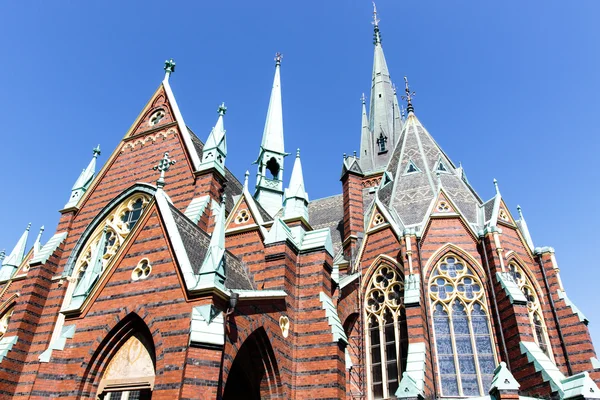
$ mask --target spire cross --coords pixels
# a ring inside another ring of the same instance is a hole
[[[157,170],[160,171],[160,176],[158,180],[157,181],[157,187],[162,189],[165,185],[165,182],[164,177],[165,173],[170,167],[170,166],[175,164],[177,162],[174,160],[170,160],[168,152],[165,152],[163,158],[159,161],[158,165],[153,167],[153,170]]]
[[[276,61],[276,65],[280,65],[282,60],[283,56],[280,52],[277,52],[274,59]]]
[[[378,23],[381,21],[377,18],[377,11],[375,2],[374,1],[372,2],[373,6],[373,19],[372,24],[376,27],[378,27]]]
[[[168,78],[173,71],[174,73],[176,64],[172,58],[168,60],[165,60],[165,64],[164,68],[165,72],[165,78]]]
[[[400,97],[404,100],[407,101],[407,110],[409,113],[414,111],[414,108],[412,104],[412,99],[416,94],[416,92],[412,91],[411,93],[407,77],[405,75],[404,79],[405,83],[405,93],[407,94]]]
[[[227,111],[227,107],[225,105],[223,101],[222,103],[218,108],[218,114],[221,115],[225,115],[226,111]]]

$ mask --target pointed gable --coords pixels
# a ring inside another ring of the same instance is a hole
[[[140,114],[138,118],[130,130],[128,136],[135,136],[143,132],[161,127],[175,121],[175,117],[173,113],[173,108],[169,101],[163,84],[162,82]]]

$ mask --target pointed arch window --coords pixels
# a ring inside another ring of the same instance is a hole
[[[540,348],[548,357],[552,359],[551,349],[549,345],[549,341],[546,327],[544,321],[543,314],[540,302],[533,285],[520,266],[514,262],[510,262],[508,269],[509,275],[521,290],[527,300],[528,315],[534,336],[536,342]]]
[[[377,139],[377,143],[379,151],[379,153],[383,153],[387,151],[387,137],[381,131],[379,138]]]
[[[484,289],[480,280],[471,268],[464,261],[454,254],[449,254],[440,261],[433,271],[429,283],[429,291],[432,308],[434,332],[442,396],[484,396],[490,386],[496,364],[496,359]]]
[[[373,399],[383,399],[393,396],[398,387],[400,378],[406,367],[406,360],[408,344],[408,337],[406,321],[406,315],[403,302],[404,294],[404,282],[398,270],[391,265],[383,263],[376,270],[368,286],[365,298],[365,303],[367,331],[368,366],[371,395]]]

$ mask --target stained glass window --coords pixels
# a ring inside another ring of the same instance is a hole
[[[549,342],[543,316],[542,308],[535,290],[533,284],[518,264],[513,262],[509,264],[508,271],[509,275],[521,290],[527,300],[528,313],[535,340],[540,348],[548,357],[552,358],[551,350],[548,344]]]
[[[408,338],[406,322],[406,316],[403,303],[404,291],[404,282],[396,268],[383,263],[375,272],[368,287],[366,294],[367,330],[368,348],[370,353],[368,358],[370,375],[371,393],[373,399],[384,399],[394,395],[398,387],[402,371],[405,370],[408,342]]]
[[[431,275],[429,287],[433,313],[433,324],[435,337],[442,396],[484,396],[490,386],[496,363],[483,285],[472,269],[456,255],[447,255],[436,267]]]

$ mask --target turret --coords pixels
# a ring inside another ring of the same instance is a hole
[[[303,218],[307,223],[309,218],[308,213],[308,196],[305,190],[302,168],[300,157],[300,149],[298,149],[291,176],[289,187],[285,190],[284,209],[283,219],[288,220],[294,218]]]
[[[26,229],[15,246],[11,253],[4,259],[0,268],[0,281],[5,281],[11,278],[16,271],[23,260],[25,255],[26,245],[31,224],[30,222]]]
[[[218,112],[219,116],[215,125],[209,135],[203,148],[202,157],[199,169],[201,171],[208,170],[213,168],[221,174],[221,176],[225,177],[225,160],[227,155],[226,134],[224,127],[223,118],[227,110],[223,102],[218,108]]]
[[[76,206],[79,200],[88,189],[94,177],[95,173],[96,165],[96,161],[97,157],[101,154],[100,145],[93,149],[93,155],[92,159],[86,168],[82,172],[79,177],[76,181],[72,188],[71,196],[63,208],[67,209]]]

